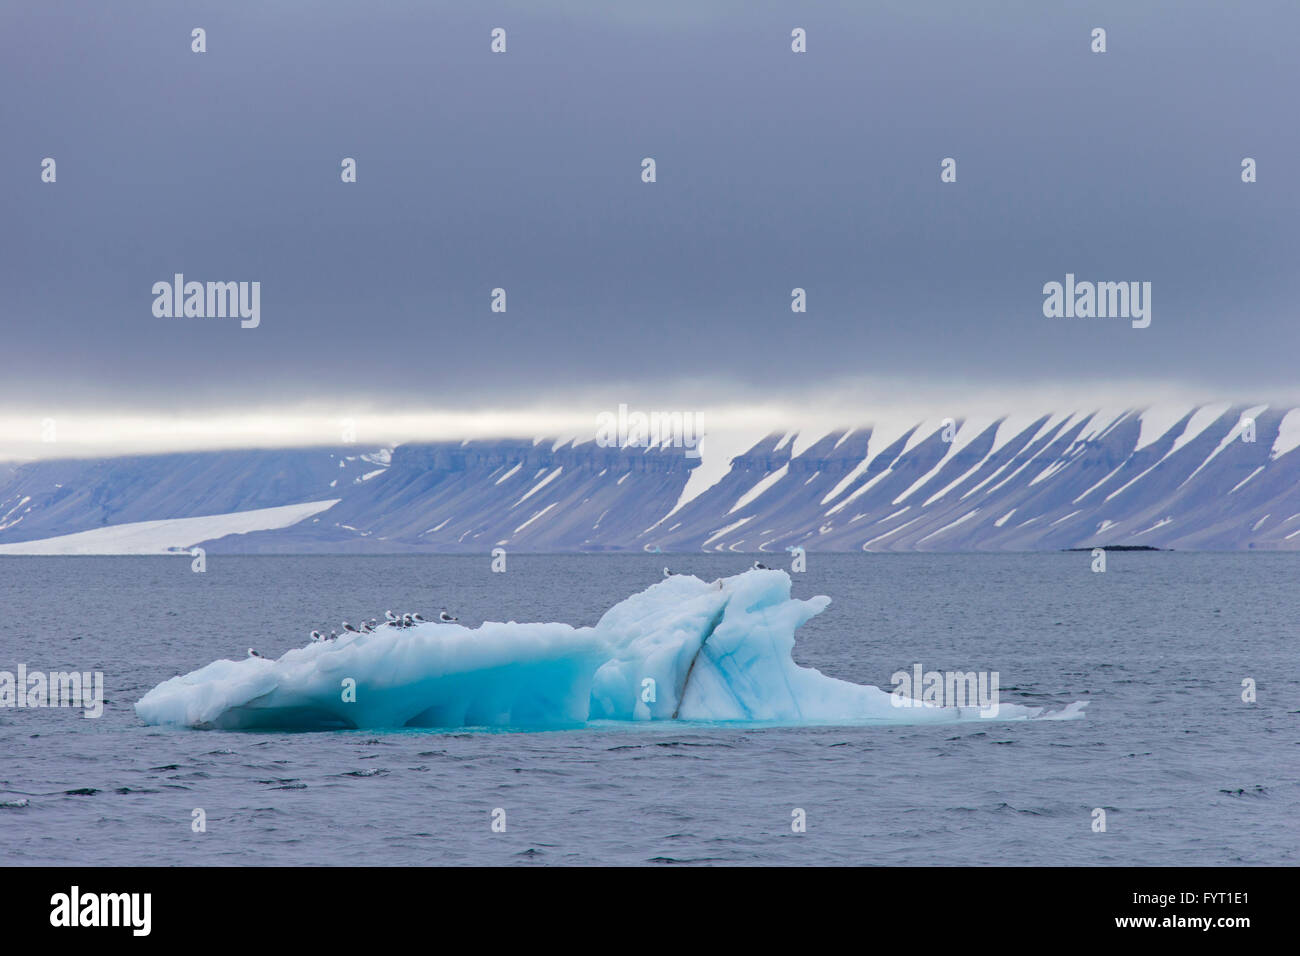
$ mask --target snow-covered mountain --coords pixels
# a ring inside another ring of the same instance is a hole
[[[1124,545],[1187,549],[1300,549],[1300,409],[1219,405],[1195,407],[1102,410],[919,422],[887,422],[821,435],[770,434],[730,460],[718,460],[705,437],[702,459],[689,458],[681,448],[607,448],[590,441],[496,440],[402,445],[393,450],[348,448],[221,452],[0,466],[0,554],[36,548],[21,543],[100,528],[107,551],[125,523],[216,517],[132,540],[181,546],[201,543],[212,551],[274,553],[361,552],[613,551],[622,550],[777,552],[799,545],[811,551],[1035,550]],[[94,550],[95,545],[44,543],[45,550]]]
[[[341,498],[341,490],[381,473],[389,462],[389,450],[346,446],[337,448],[285,449],[206,452],[91,459],[44,460],[21,464],[0,464],[0,553],[15,551],[15,544],[77,533],[93,536],[82,550],[95,553],[99,540],[110,553],[114,543],[140,524],[168,519],[186,519],[189,533],[222,526],[202,519],[209,516],[245,515],[237,524],[248,527],[247,516],[270,510],[279,512],[286,506]],[[309,510],[298,506],[270,518],[301,517]]]

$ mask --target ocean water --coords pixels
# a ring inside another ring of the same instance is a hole
[[[740,555],[510,555],[507,574],[491,574],[488,556],[320,557],[209,556],[205,574],[192,573],[189,557],[0,558],[0,669],[104,671],[108,704],[98,721],[64,709],[0,709],[0,864],[261,864],[270,865],[605,864],[946,864],[1137,865],[1294,864],[1300,862],[1300,657],[1297,652],[1299,554],[1110,553],[1106,574],[1092,574],[1089,554],[811,555],[806,573],[793,575],[795,597],[829,594],[834,603],[797,634],[796,661],[837,677],[889,688],[897,670],[992,670],[1000,674],[1002,701],[1038,705],[1090,701],[1085,720],[916,727],[756,727],[694,724],[606,725],[554,732],[450,731],[243,733],[152,728],[142,725],[131,705],[157,682],[253,646],[272,657],[307,640],[308,630],[394,611],[452,609],[465,622],[514,619],[592,624],[608,606],[656,581],[664,564],[709,578],[742,571],[754,558]],[[1257,684],[1257,703],[1241,700],[1247,678]],[[792,832],[794,810],[805,812],[807,832]],[[490,826],[496,808],[505,810],[505,833]],[[1094,832],[1095,809],[1105,810],[1106,832]],[[206,833],[191,829],[196,808],[205,815]]]

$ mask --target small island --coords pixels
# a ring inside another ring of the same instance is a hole
[[[1152,546],[1138,545],[1123,545],[1099,546],[1080,547],[1061,549],[1066,552],[1078,552],[1091,551],[1097,548],[1107,551],[1114,551],[1118,552],[1131,551],[1150,551],[1154,552],[1169,551],[1175,550],[1171,548],[1161,548]]]

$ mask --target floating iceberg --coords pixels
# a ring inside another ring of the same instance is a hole
[[[291,650],[278,659],[222,660],[157,685],[134,705],[145,723],[221,729],[299,729],[492,726],[522,728],[574,727],[592,720],[688,720],[789,724],[925,723],[983,719],[979,707],[897,706],[892,694],[878,688],[850,683],[795,664],[791,656],[796,629],[831,603],[829,598],[791,599],[791,578],[780,570],[754,570],[712,582],[677,574],[615,605],[592,627],[575,628],[564,623],[485,623],[476,628],[431,622],[403,629],[386,628]],[[1037,707],[1001,704],[998,719],[1063,718],[1082,716],[1083,703],[1050,714]]]

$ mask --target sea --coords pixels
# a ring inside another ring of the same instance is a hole
[[[795,597],[828,594],[833,603],[796,633],[795,661],[832,676],[891,690],[898,671],[997,671],[1002,701],[1054,708],[1087,700],[1083,720],[981,721],[950,725],[766,726],[674,722],[610,723],[543,732],[465,728],[302,732],[228,732],[145,726],[132,705],[155,684],[220,658],[240,659],[251,645],[270,657],[307,642],[309,630],[395,612],[452,610],[465,623],[517,620],[593,624],[608,607],[658,581],[664,566],[710,579],[746,570],[756,556],[739,554],[509,555],[506,573],[493,573],[491,556],[208,556],[200,574],[188,555],[132,557],[0,557],[0,671],[100,671],[106,704],[98,720],[71,709],[0,707],[0,865],[601,865],[634,866],[729,865],[1272,865],[1300,863],[1300,554],[1109,552],[1104,573],[1087,552],[1014,554],[809,554],[804,572],[791,574]],[[773,567],[788,566],[789,556],[762,555]]]

